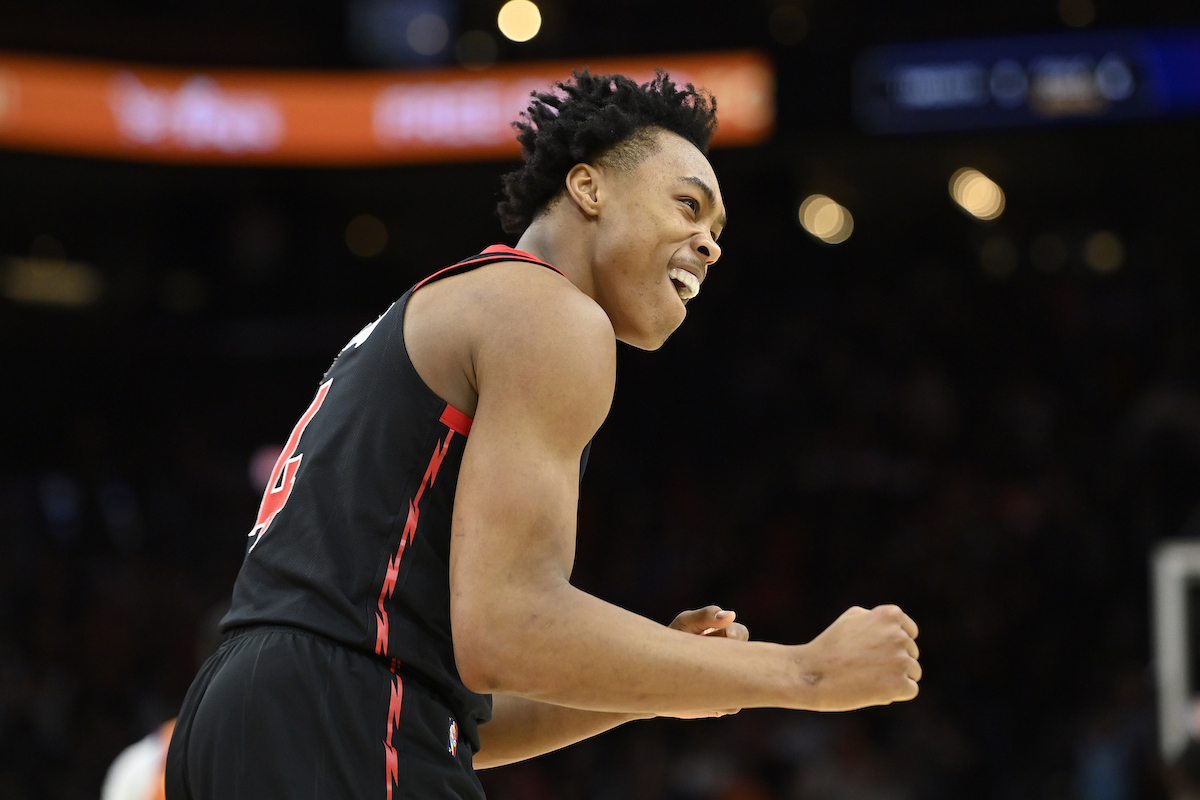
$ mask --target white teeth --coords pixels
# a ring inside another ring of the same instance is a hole
[[[700,281],[690,272],[680,268],[672,268],[668,270],[668,277],[673,280],[681,284],[677,289],[681,299],[687,300],[693,298],[699,294],[700,288]]]

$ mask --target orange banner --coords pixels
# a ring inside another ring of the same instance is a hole
[[[510,122],[527,106],[529,93],[569,76],[572,69],[586,65],[595,73],[621,73],[644,83],[660,66],[675,80],[706,88],[718,98],[719,124],[713,146],[755,144],[768,138],[774,125],[774,69],[765,56],[751,51],[500,65],[481,72],[453,69],[416,72],[295,72],[172,69],[0,54],[0,148],[166,162],[295,165],[368,165],[514,158],[520,153]]]

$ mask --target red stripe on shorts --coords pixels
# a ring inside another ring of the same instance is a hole
[[[386,800],[392,800],[394,787],[398,786],[399,781],[398,766],[398,755],[392,741],[394,733],[398,729],[403,701],[403,681],[398,672],[399,663],[397,659],[392,659],[391,668],[393,675],[393,680],[383,743],[385,748],[386,776]]]

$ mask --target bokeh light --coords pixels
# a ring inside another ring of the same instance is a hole
[[[200,311],[206,305],[210,294],[207,282],[203,276],[195,271],[184,269],[172,269],[165,273],[158,288],[158,297],[160,305],[168,311],[178,314],[190,314]]]
[[[976,169],[964,167],[954,173],[950,181],[950,193],[953,199],[969,213],[980,219],[989,220],[999,217],[1005,206],[1005,195],[996,183]]]
[[[799,221],[803,228],[813,236],[829,244],[838,244],[848,239],[853,230],[853,218],[847,209],[825,195],[815,194],[803,200],[799,210]]]
[[[500,10],[497,17],[497,24],[500,31],[506,38],[516,42],[525,42],[535,37],[541,28],[541,15],[537,5],[529,0],[508,0]]]
[[[15,110],[17,103],[17,85],[15,79],[11,77],[7,70],[0,70],[0,121],[11,111]]]
[[[414,51],[421,55],[432,56],[441,52],[449,42],[449,28],[445,19],[440,15],[433,13],[422,13],[413,18],[409,23],[406,29],[406,38],[408,43]]]
[[[480,70],[485,69],[495,63],[498,53],[498,46],[494,36],[486,31],[480,30],[472,30],[464,33],[460,36],[455,46],[455,56],[459,63],[464,67],[470,70]]]
[[[1096,10],[1093,0],[1060,0],[1058,9],[1059,15],[1063,22],[1072,27],[1085,27],[1094,21],[1096,14]]]
[[[66,258],[66,251],[64,245],[57,239],[46,234],[38,234],[32,241],[29,248],[29,256],[32,258],[50,260],[62,260]]]
[[[768,19],[768,29],[771,36],[778,43],[784,45],[793,45],[804,39],[808,31],[808,20],[803,10],[794,5],[786,4],[779,6],[773,10]]]
[[[24,258],[10,258],[0,272],[0,294],[15,302],[72,307],[81,307],[95,303],[103,292],[103,278],[93,266],[81,262],[34,257]]]
[[[1017,248],[1007,236],[997,235],[986,240],[980,250],[980,267],[983,273],[991,278],[1002,279],[1009,277],[1016,269],[1019,258]]]
[[[275,443],[258,447],[251,456],[248,466],[248,474],[251,489],[257,493],[263,492],[268,486],[270,479],[280,455],[283,451],[284,447]]]
[[[1117,271],[1123,265],[1125,257],[1125,249],[1121,240],[1116,234],[1109,231],[1097,231],[1086,239],[1083,246],[1083,259],[1088,266],[1095,271],[1102,274],[1107,274]]]
[[[353,254],[362,258],[371,258],[382,252],[386,246],[388,239],[387,229],[383,222],[373,215],[363,214],[351,220],[346,229],[345,236],[347,246]]]

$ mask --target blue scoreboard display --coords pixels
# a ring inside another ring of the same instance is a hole
[[[873,133],[908,133],[1027,126],[1061,123],[1148,118],[1200,113],[1200,30],[1112,30],[892,45],[867,50],[857,59],[854,80],[855,113],[863,129]]]

